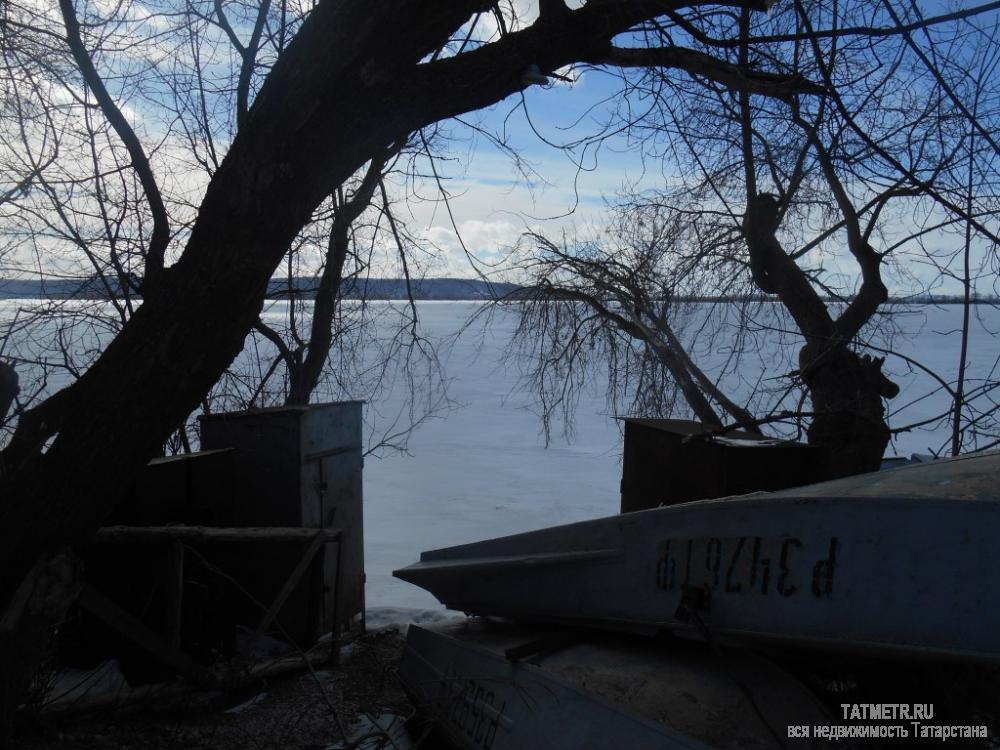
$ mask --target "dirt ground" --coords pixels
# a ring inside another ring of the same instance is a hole
[[[332,750],[336,748],[403,748],[407,743],[387,742],[371,719],[394,734],[402,731],[402,723],[413,711],[400,685],[396,670],[404,641],[397,631],[391,629],[364,634],[352,643],[339,665],[321,665],[258,681],[233,694],[197,694],[116,711],[99,711],[83,716],[43,717],[28,721],[21,729],[19,746],[25,750],[94,750],[105,748],[119,750],[272,750]]]
[[[339,665],[319,664],[255,682],[230,693],[190,693],[168,700],[157,700],[123,710],[43,717],[24,722],[16,747],[28,750],[391,750],[440,750],[441,738],[416,736],[417,729],[403,727],[415,712],[401,686],[397,671],[404,638],[393,628],[362,634],[347,647]],[[843,703],[932,703],[937,721],[946,724],[987,724],[990,728],[990,740],[948,741],[947,748],[1000,749],[1000,668],[942,663],[912,664],[840,657],[833,659],[784,660],[783,666],[814,690],[836,716]],[[940,747],[941,741],[910,742],[894,743],[900,747]]]

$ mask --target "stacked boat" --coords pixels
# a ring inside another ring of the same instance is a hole
[[[662,637],[624,640],[610,646],[605,635],[600,648],[628,648],[643,648],[644,659],[658,662],[657,673],[681,685],[693,651],[661,636],[665,633],[705,641],[711,653],[732,663],[735,646],[1000,662],[1000,580],[992,558],[1000,533],[1000,453],[931,462],[784,491],[700,501],[615,516],[422,553],[420,561],[394,574],[427,589],[450,609],[525,623]],[[515,640],[538,641],[522,629],[484,634],[489,625],[433,633],[413,627],[403,668],[412,690],[441,718],[441,704],[490,716],[490,709],[475,695],[458,697],[454,687],[478,673],[512,686],[515,697],[504,703],[507,718],[525,683],[546,684],[551,692],[582,690],[581,697],[636,720],[650,721],[623,701],[617,704],[566,677],[584,673],[597,644],[572,629],[577,651],[559,649],[561,663],[577,665],[575,669],[543,669],[543,662],[523,667],[507,656]],[[745,677],[736,677],[707,658],[696,659],[697,670],[739,687],[741,696],[753,695]],[[711,733],[689,729],[676,737],[639,747],[683,747],[695,737],[719,747]],[[761,720],[767,730],[756,746],[787,745],[787,725]],[[793,678],[775,678],[778,668],[771,664],[772,686],[781,684],[787,706],[802,689]],[[543,742],[503,744],[505,724],[497,717],[490,747],[541,747]],[[466,718],[462,736],[488,736],[482,725]],[[660,726],[676,734],[678,719],[662,708]],[[722,688],[689,694],[721,696]],[[607,747],[603,744],[572,743],[565,747]],[[592,719],[601,713],[592,707],[582,713]],[[634,676],[622,677],[624,686],[636,684]],[[721,709],[723,698],[707,701]]]

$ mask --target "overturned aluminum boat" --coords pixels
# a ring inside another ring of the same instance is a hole
[[[1000,571],[995,557],[1000,538],[1000,452],[927,463],[777,492],[694,502],[589,521],[423,553],[419,562],[393,573],[430,591],[447,607],[468,613],[650,632],[665,630],[724,641],[785,643],[817,648],[1000,661]]]
[[[411,625],[399,670],[403,684],[422,713],[457,747],[501,750],[617,748],[636,750],[811,747],[809,739],[789,739],[789,727],[837,724],[810,690],[773,663],[744,651],[725,655],[706,648],[647,639],[567,630],[539,630],[511,624],[472,620],[428,629]],[[828,740],[813,740],[817,746],[831,747]]]

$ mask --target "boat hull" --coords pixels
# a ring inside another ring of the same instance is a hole
[[[794,643],[817,648],[1000,661],[1000,580],[993,554],[1000,540],[1000,505],[995,488],[1000,464],[995,455],[982,460],[946,461],[792,491],[697,502],[594,520],[424,553],[420,561],[394,574],[427,589],[450,609],[529,620],[569,622],[613,629],[664,630],[737,641]]]
[[[473,620],[432,629],[410,626],[399,675],[418,707],[457,748],[493,750],[544,748],[548,750],[603,750],[614,747],[636,750],[809,747],[809,740],[787,739],[789,726],[835,723],[811,693],[783,671],[765,660],[747,655],[718,656],[707,650],[640,639],[535,629]],[[519,650],[525,658],[511,658]]]

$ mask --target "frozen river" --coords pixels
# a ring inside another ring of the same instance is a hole
[[[417,561],[420,551],[615,513],[619,502],[621,436],[617,422],[609,415],[602,386],[581,395],[572,443],[555,434],[553,443],[546,449],[530,394],[516,389],[517,371],[499,360],[514,324],[511,317],[494,321],[482,341],[478,334],[460,338],[446,365],[452,380],[449,394],[463,406],[423,426],[410,438],[410,453],[365,461],[365,526],[368,606],[431,607],[437,603],[428,593],[390,577],[392,569]],[[899,331],[892,348],[951,380],[957,372],[961,310],[958,306],[907,308],[894,318]],[[892,419],[893,427],[908,424],[945,410],[948,397],[941,391],[927,395],[934,388],[923,373],[902,359],[890,355],[885,365],[904,390],[891,404],[894,409],[911,404]],[[994,331],[1000,330],[1000,312],[982,305],[970,339],[970,376],[996,378],[996,360],[1000,351]],[[420,306],[421,322],[432,335],[443,335],[457,330],[476,307],[467,303],[428,303]],[[905,456],[938,448],[947,438],[946,430],[915,430],[897,436],[888,453]]]
[[[365,533],[368,606],[435,606],[436,600],[421,589],[390,577],[391,570],[415,561],[422,550],[610,514],[618,510],[620,435],[616,421],[607,417],[603,391],[596,390],[582,395],[573,442],[568,444],[559,434],[547,449],[530,395],[515,389],[518,374],[499,360],[510,334],[511,321],[500,318],[485,331],[471,332],[457,341],[445,366],[451,380],[448,394],[459,405],[443,419],[432,420],[419,428],[409,440],[410,455],[393,454],[381,459],[365,459]],[[420,306],[421,323],[434,335],[456,331],[475,309],[470,303],[432,303]]]
[[[591,389],[580,393],[572,442],[555,430],[552,443],[546,447],[532,394],[518,388],[519,368],[501,358],[515,325],[515,315],[502,310],[486,325],[476,324],[442,350],[452,408],[423,423],[409,438],[409,453],[367,457],[365,468],[365,528],[368,607],[437,607],[435,599],[421,590],[392,578],[390,570],[415,562],[423,550],[616,513],[619,502],[621,434],[605,400],[605,378],[598,375]],[[957,375],[962,310],[958,306],[903,306],[892,318],[897,332],[890,344],[902,357],[889,355],[885,368],[904,390],[891,404],[891,426],[898,428],[946,411],[949,397],[919,367],[927,367],[949,382]],[[747,396],[746,388],[768,383],[778,391],[794,359],[795,346],[780,348],[781,334],[763,327],[755,336],[762,356],[748,358],[738,371],[723,380],[724,389],[738,401]],[[973,386],[985,379],[997,380],[999,311],[984,305],[977,307],[970,341],[969,374]],[[479,308],[478,303],[418,302],[421,329],[429,340],[450,340]],[[947,427],[934,425],[897,435],[888,453],[903,456],[937,450],[948,441]],[[373,399],[366,408],[376,432],[392,423],[403,405],[398,387],[395,393]],[[714,340],[699,336],[694,351],[697,361],[711,373],[726,359],[727,335]],[[95,325],[81,331],[72,328],[74,347],[93,347],[94,339],[110,335]],[[16,320],[23,302],[0,300],[0,319]],[[17,327],[0,354],[9,357],[14,349],[30,353],[31,345],[16,347],[12,339],[32,332]],[[282,303],[273,303],[264,317],[277,325],[283,318]],[[354,391],[347,396],[367,399],[367,393]],[[889,342],[878,336],[871,341],[878,346]]]

